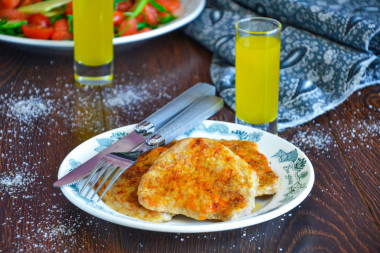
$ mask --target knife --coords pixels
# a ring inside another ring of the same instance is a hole
[[[61,187],[75,183],[79,181],[90,174],[92,169],[95,167],[99,160],[108,153],[117,152],[128,152],[145,141],[146,137],[144,136],[163,126],[168,121],[199,98],[210,95],[215,95],[215,87],[206,83],[198,83],[180,95],[135,126],[135,130],[99,153],[58,180],[52,185],[55,187]]]
[[[122,166],[115,172],[104,190],[98,200],[99,201],[121,174],[136,162],[139,155],[145,153],[158,146],[161,146],[169,143],[182,134],[200,124],[204,120],[212,116],[223,107],[223,99],[215,96],[208,96],[199,99],[177,115],[162,127],[150,135],[142,145],[131,151],[134,152],[112,153],[108,154],[104,157],[106,164],[114,164]],[[108,178],[104,178],[101,184],[105,182]],[[100,185],[98,189],[102,186]]]

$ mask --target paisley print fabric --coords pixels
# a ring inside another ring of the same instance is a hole
[[[280,20],[283,24],[281,54],[280,83],[280,94],[278,122],[279,131],[304,123],[318,116],[340,104],[355,91],[364,87],[380,83],[380,4],[379,0],[253,0],[208,0],[206,8],[196,20],[184,28],[185,33],[198,41],[214,53],[210,72],[212,80],[220,94],[231,108],[235,110],[235,70],[234,66],[235,56],[235,23],[244,17],[265,16]]]

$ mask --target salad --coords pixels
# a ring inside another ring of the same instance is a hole
[[[36,39],[53,40],[73,40],[73,17],[72,0],[0,0],[0,34]],[[113,16],[114,32],[114,37],[126,36],[144,32],[154,29],[163,24],[165,24],[177,18],[173,13],[180,8],[181,4],[180,0],[114,0],[114,12]]]

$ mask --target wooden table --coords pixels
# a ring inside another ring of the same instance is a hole
[[[345,102],[333,110],[304,125],[286,130],[279,135],[302,149],[310,159],[315,169],[316,179],[311,193],[298,207],[279,217],[258,225],[224,232],[193,234],[179,234],[152,232],[124,227],[96,218],[82,211],[69,202],[58,189],[52,187],[61,161],[75,147],[89,138],[110,129],[138,122],[148,115],[197,82],[210,82],[209,69],[212,53],[178,31],[170,34],[133,45],[124,45],[115,50],[115,86],[106,88],[80,88],[73,85],[72,52],[51,49],[37,50],[0,43],[0,225],[0,252],[263,252],[380,252],[380,129],[380,86],[369,87],[355,93]],[[226,107],[212,119],[234,122],[234,113]]]

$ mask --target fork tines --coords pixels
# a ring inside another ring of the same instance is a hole
[[[115,153],[107,154],[102,161],[98,162],[97,166],[93,169],[91,173],[86,179],[84,183],[78,194],[86,198],[92,190],[93,192],[90,198],[88,198],[92,200],[99,191],[107,181],[109,179],[106,187],[103,191],[101,195],[99,196],[98,201],[102,198],[124,171],[130,167],[137,159],[138,153],[136,152],[130,152],[128,153]],[[96,189],[93,189],[98,181],[99,183]],[[85,194],[83,194],[87,186],[88,189]]]

